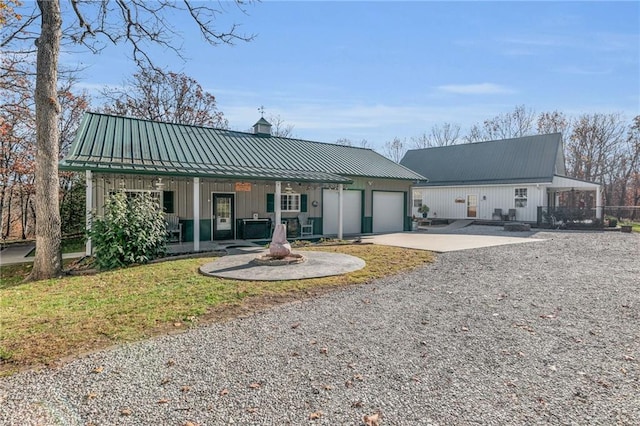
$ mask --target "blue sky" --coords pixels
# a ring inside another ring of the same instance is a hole
[[[570,114],[620,112],[629,119],[640,113],[640,7],[638,2],[276,2],[269,0],[248,6],[244,15],[231,3],[221,3],[228,11],[219,21],[220,30],[235,21],[243,32],[256,34],[255,41],[229,46],[209,47],[190,23],[176,19],[173,24],[183,32],[186,62],[167,52],[155,52],[159,64],[196,78],[204,88],[214,94],[232,129],[247,130],[260,116],[257,108],[264,104],[266,115],[277,114],[294,128],[295,137],[330,142],[339,138],[366,139],[378,150],[393,137],[410,138],[428,131],[434,124],[458,123],[464,133],[473,124],[523,105],[538,112],[557,110]],[[62,57],[63,63],[88,65],[81,84],[88,89],[119,84],[134,71],[128,47],[107,48],[100,56],[67,51]]]

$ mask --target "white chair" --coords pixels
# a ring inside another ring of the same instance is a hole
[[[171,214],[166,215],[167,227],[167,232],[169,235],[170,240],[175,237],[177,237],[177,241],[181,243],[182,241],[182,223],[179,222],[179,216]]]
[[[313,219],[309,219],[306,214],[299,214],[298,216],[298,220],[300,224],[300,235],[301,237],[314,235],[313,234]]]

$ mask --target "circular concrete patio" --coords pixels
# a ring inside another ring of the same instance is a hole
[[[307,251],[301,252],[306,258],[306,262],[296,264],[277,266],[270,266],[258,265],[251,262],[255,258],[269,251],[261,251],[247,254],[230,254],[200,267],[200,272],[205,275],[216,277],[241,280],[264,281],[274,281],[304,279],[340,275],[362,269],[366,264],[364,260],[354,256],[338,253]]]

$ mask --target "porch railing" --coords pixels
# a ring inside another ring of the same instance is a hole
[[[603,227],[603,221],[597,218],[596,208],[545,207],[539,206],[537,209],[537,226],[544,228],[575,229],[590,229]],[[604,208],[600,207],[601,211]]]

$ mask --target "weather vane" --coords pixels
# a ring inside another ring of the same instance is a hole
[[[261,105],[258,109],[258,111],[262,112],[261,113],[261,116],[263,119],[264,115],[264,110],[265,112],[264,106]]]

